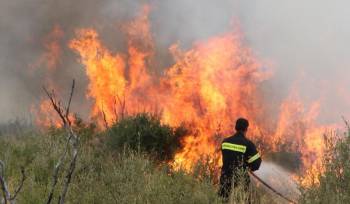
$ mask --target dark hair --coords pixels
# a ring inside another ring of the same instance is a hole
[[[239,118],[236,122],[236,126],[235,127],[236,131],[247,131],[247,130],[249,126],[249,122],[248,120],[243,118]]]

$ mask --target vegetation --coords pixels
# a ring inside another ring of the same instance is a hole
[[[181,137],[186,133],[185,129],[169,127],[161,124],[157,118],[146,114],[142,114],[132,117],[128,117],[118,123],[113,125],[111,129],[101,134],[97,132],[94,125],[86,125],[80,120],[76,120],[74,130],[80,137],[79,158],[66,199],[66,203],[219,203],[223,203],[217,195],[217,178],[211,174],[212,170],[210,165],[204,162],[196,165],[192,173],[172,169],[168,162],[179,147]],[[6,130],[0,136],[0,158],[5,164],[4,176],[7,181],[10,192],[14,192],[21,180],[21,167],[25,166],[26,178],[22,191],[18,194],[17,203],[45,203],[53,180],[52,176],[54,167],[62,154],[66,141],[66,133],[63,129],[52,128],[44,132],[37,131],[33,128],[22,128],[21,133],[16,129],[15,134],[11,134],[12,124],[9,129],[3,126]],[[301,189],[302,193],[299,203],[350,203],[350,130],[346,135],[335,142],[326,136],[327,151],[324,162],[325,172],[319,179],[320,183]],[[247,203],[249,199],[254,203],[281,203],[275,197],[254,186],[249,194],[237,188],[231,196],[230,203]],[[58,176],[58,183],[54,193],[53,203],[57,203],[59,194],[66,175],[62,171]],[[69,169],[69,160],[64,162],[62,169]],[[158,138],[158,134],[163,135],[166,139]],[[167,156],[158,155],[158,151]],[[162,152],[163,147],[168,152]],[[136,140],[132,136],[138,136]]]
[[[187,131],[184,127],[173,128],[167,125],[161,124],[159,119],[156,116],[144,113],[135,116],[131,116],[127,117],[114,125],[107,131],[108,139],[107,143],[112,150],[120,151],[122,149],[126,146],[131,149],[135,151],[141,151],[153,156],[158,160],[164,161],[168,161],[172,159],[174,155],[181,147],[181,138],[186,135]]]
[[[77,120],[73,130],[80,136],[79,158],[66,199],[66,203],[187,203],[223,203],[217,195],[217,186],[213,182],[213,178],[206,175],[210,167],[205,164],[198,164],[192,174],[180,170],[175,171],[165,162],[158,162],[171,157],[179,145],[178,140],[185,131],[180,128],[174,129],[159,122],[156,118],[145,114],[141,114],[134,117],[128,117],[113,126],[110,131],[97,135],[95,126],[83,124],[81,120]],[[21,179],[21,167],[25,166],[26,178],[23,188],[17,198],[17,203],[45,203],[47,199],[53,179],[53,169],[62,154],[66,141],[66,132],[61,129],[52,128],[42,133],[30,128],[27,132],[22,130],[22,134],[6,134],[0,135],[0,158],[6,165],[4,174],[11,192],[14,191]],[[237,189],[233,194],[231,203],[246,203],[248,197],[246,193]],[[58,183],[54,195],[53,203],[57,203],[59,194],[66,176],[61,172],[58,176]],[[272,203],[267,198],[256,192],[253,197],[254,203]],[[160,151],[164,146],[169,150],[166,157],[154,157],[156,151]],[[126,134],[136,135],[142,139],[134,140]],[[64,161],[63,169],[69,168],[69,161]],[[164,136],[168,139],[158,138],[153,132]],[[175,147],[170,143],[174,141],[175,136]]]
[[[191,175],[184,172],[174,172],[170,171],[167,165],[158,165],[145,154],[139,153],[129,150],[124,150],[120,152],[112,154],[100,143],[92,140],[88,140],[81,144],[79,160],[70,189],[66,201],[68,203],[219,203],[219,199],[216,194],[216,188],[210,182],[196,179]],[[54,166],[61,154],[64,144],[64,135],[62,130],[52,129],[46,134],[29,134],[18,137],[8,137],[2,136],[0,139],[0,157],[6,165],[5,177],[8,181],[9,187],[12,191],[19,182],[20,178],[20,166],[25,166],[27,178],[22,191],[19,195],[17,201],[19,203],[45,203],[49,192],[49,188],[52,181],[52,173]],[[64,175],[59,175],[59,184],[56,186],[61,186],[64,179]],[[57,195],[52,203],[57,203]],[[68,168],[66,163],[64,168]],[[58,188],[56,192],[62,189]]]
[[[323,163],[325,171],[324,174],[320,175],[318,179],[320,183],[316,183],[309,187],[302,189],[301,203],[350,203],[350,127],[347,132],[342,137],[338,137],[338,140],[334,141],[334,135],[329,134],[325,136],[327,150],[325,154],[325,158]]]

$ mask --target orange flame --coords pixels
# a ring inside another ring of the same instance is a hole
[[[36,124],[40,127],[59,127],[63,126],[61,125],[59,117],[57,115],[51,105],[51,101],[48,99],[44,100],[42,100],[38,107],[36,106],[32,106],[31,111],[32,114],[34,114]]]

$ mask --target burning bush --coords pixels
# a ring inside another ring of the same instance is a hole
[[[122,150],[125,146],[133,150],[144,152],[149,154],[162,161],[167,161],[173,158],[176,152],[181,146],[181,138],[186,135],[187,132],[185,128],[181,126],[177,128],[173,128],[167,125],[161,124],[160,119],[156,116],[144,113],[134,116],[126,117],[111,127],[108,131],[108,146],[114,150]]]
[[[303,189],[302,203],[350,203],[350,137],[350,127],[347,132],[344,137],[342,137],[335,142],[329,138],[335,138],[325,134],[325,141],[327,148],[324,158],[323,163],[325,172],[316,179],[319,183],[318,182],[309,187]]]

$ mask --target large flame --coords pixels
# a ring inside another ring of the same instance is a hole
[[[95,29],[80,29],[76,31],[76,38],[70,41],[69,47],[79,55],[89,81],[87,97],[93,100],[93,107],[90,116],[104,128],[126,115],[146,111],[160,114],[162,122],[175,126],[186,124],[191,130],[191,134],[184,138],[183,143],[184,148],[176,154],[174,162],[175,166],[181,166],[186,169],[190,169],[193,163],[208,155],[215,164],[220,161],[219,144],[224,136],[231,134],[233,129],[233,122],[239,117],[246,117],[252,122],[249,134],[253,141],[259,141],[262,152],[279,151],[301,152],[303,168],[307,173],[323,172],[317,167],[321,164],[324,145],[322,138],[325,127],[318,126],[315,122],[318,115],[320,103],[316,102],[307,110],[294,90],[280,106],[280,112],[278,118],[274,120],[273,114],[269,114],[269,101],[263,97],[262,83],[270,78],[272,72],[262,68],[262,63],[257,59],[249,48],[244,45],[241,34],[234,30],[194,44],[192,48],[185,51],[181,50],[177,44],[172,45],[169,50],[173,57],[175,63],[165,70],[161,77],[149,71],[154,70],[155,52],[155,47],[148,17],[151,7],[145,6],[139,16],[123,27],[122,31],[127,35],[127,53],[113,53],[105,47]],[[307,176],[304,181],[308,183]]]
[[[92,116],[102,115],[108,123],[118,119],[122,110],[132,114],[137,112],[161,110],[162,122],[176,126],[182,123],[191,124],[193,134],[185,138],[183,151],[176,155],[175,160],[188,168],[195,161],[206,155],[212,155],[217,151],[218,140],[213,137],[215,134],[224,133],[228,134],[232,129],[232,122],[239,116],[248,117],[252,122],[253,126],[258,124],[258,117],[261,113],[260,99],[257,92],[259,84],[268,77],[268,73],[262,72],[260,63],[254,58],[249,48],[242,45],[239,34],[231,32],[198,43],[190,50],[184,52],[178,49],[178,45],[173,45],[170,49],[176,63],[165,72],[164,76],[157,80],[147,70],[147,65],[151,66],[149,62],[153,55],[153,44],[147,14],[149,10],[147,6],[139,17],[125,27],[128,38],[128,55],[118,54],[111,54],[101,43],[96,32],[91,29],[77,30],[77,38],[70,42],[70,47],[80,54],[83,63],[90,81],[88,96],[94,98],[95,104]],[[120,108],[121,100],[124,105]]]

